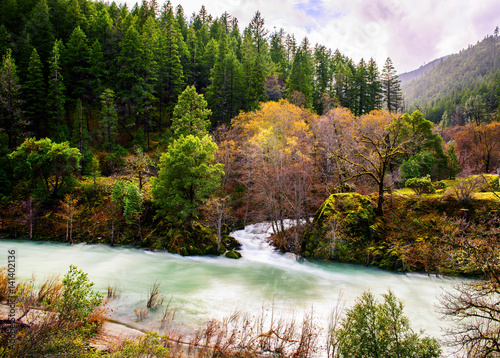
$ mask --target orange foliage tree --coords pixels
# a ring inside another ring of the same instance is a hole
[[[267,219],[273,223],[273,229],[276,234],[282,233],[285,229],[284,218],[294,218],[299,224],[302,219],[307,219],[310,214],[311,205],[319,193],[317,191],[319,175],[314,155],[315,146],[311,125],[318,118],[308,110],[294,105],[285,100],[277,102],[261,103],[261,109],[254,112],[242,113],[233,119],[232,129],[238,138],[239,154],[242,163],[241,172],[241,180],[245,186],[251,193],[253,202],[259,205]]]
[[[334,153],[338,160],[345,162],[350,166],[349,171],[346,175],[346,181],[358,177],[369,177],[376,183],[378,190],[378,196],[376,212],[378,216],[383,214],[383,195],[387,180],[386,175],[392,163],[399,157],[406,153],[409,144],[411,139],[407,136],[407,132],[406,124],[401,117],[387,111],[380,110],[376,110],[362,116],[357,119],[349,118],[344,125],[344,129],[338,136],[341,148],[350,148],[347,150],[340,150]]]
[[[496,168],[500,165],[500,122],[493,122],[491,123],[482,123],[478,125],[472,123],[466,126],[460,127],[454,134],[454,139],[456,143],[456,148],[459,161],[461,166],[469,169],[474,172],[483,172],[487,173]]]

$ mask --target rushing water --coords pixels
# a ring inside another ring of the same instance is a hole
[[[25,241],[1,240],[0,247],[6,263],[8,249],[16,249],[17,275],[22,279],[30,278],[34,272],[38,281],[50,274],[67,272],[71,263],[86,271],[98,290],[105,292],[109,283],[123,292],[122,296],[111,304],[113,318],[132,323],[136,321],[134,310],[145,305],[148,291],[157,280],[160,284],[161,291],[168,299],[172,297],[171,307],[176,308],[176,320],[192,324],[199,324],[211,318],[222,318],[230,315],[237,310],[252,313],[259,313],[263,307],[273,306],[280,312],[299,314],[313,310],[315,315],[325,319],[340,299],[348,306],[364,291],[370,290],[377,295],[391,289],[405,302],[405,314],[409,316],[415,329],[425,329],[427,333],[437,337],[441,336],[439,316],[435,311],[435,305],[444,288],[450,288],[457,280],[433,277],[420,274],[398,274],[362,266],[297,259],[294,255],[277,253],[266,241],[268,225],[256,223],[232,234],[242,243],[242,259],[234,260],[221,257],[184,257],[164,252],[153,252],[141,249],[100,245],[48,243]],[[152,324],[155,318],[153,314],[141,324]]]

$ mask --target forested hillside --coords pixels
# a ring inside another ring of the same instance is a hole
[[[480,42],[444,59],[440,60],[432,69],[412,80],[402,83],[402,88],[407,109],[420,109],[433,123],[438,123],[443,120],[445,126],[465,124],[470,113],[479,111],[483,121],[488,121],[496,117],[498,106],[498,97],[500,93],[500,40],[497,27],[494,34],[486,37]]]

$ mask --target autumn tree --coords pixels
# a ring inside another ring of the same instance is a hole
[[[260,110],[254,112],[242,113],[233,120],[233,130],[240,134],[240,148],[244,166],[242,174],[245,185],[253,194],[253,200],[260,208],[264,218],[271,221],[275,234],[281,234],[285,231],[284,219],[289,218],[295,220],[297,224],[310,216],[310,206],[314,203],[316,185],[318,181],[318,173],[313,156],[313,138],[309,123],[315,119],[314,115],[308,110],[295,106],[284,100],[263,103]]]
[[[190,134],[174,140],[165,153],[160,157],[160,169],[157,177],[151,179],[152,187],[151,191],[154,201],[158,208],[158,214],[166,217],[173,222],[190,226],[198,216],[200,207],[219,186],[223,173],[223,165],[219,163],[214,163],[217,147],[208,134],[201,138]]]
[[[477,223],[461,221],[455,222],[449,221],[443,229],[443,242],[449,243],[453,259],[456,261],[456,266],[461,268],[465,273],[472,274],[479,277],[479,280],[467,281],[457,285],[454,290],[450,290],[444,293],[440,300],[440,309],[446,319],[450,319],[454,324],[446,331],[446,343],[468,357],[493,357],[500,354],[500,311],[498,304],[500,297],[500,248],[498,239],[499,233],[498,217],[494,216],[490,221]]]
[[[336,153],[337,159],[350,164],[353,170],[346,180],[348,180],[358,177],[367,177],[372,179],[375,183],[378,189],[378,196],[376,212],[378,216],[383,214],[383,197],[387,182],[386,176],[392,163],[396,158],[405,154],[409,143],[409,139],[404,137],[405,129],[405,125],[401,118],[387,111],[376,110],[351,122],[351,126],[354,130],[354,138],[349,135],[343,138],[344,142],[354,140],[355,144],[352,151],[348,153]]]

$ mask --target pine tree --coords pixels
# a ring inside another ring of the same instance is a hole
[[[396,71],[390,58],[387,58],[381,74],[381,79],[383,92],[384,96],[384,100],[388,110],[393,112],[397,112],[402,109],[402,98],[400,85],[400,81]]]
[[[183,67],[181,61],[181,50],[179,46],[182,36],[179,31],[177,22],[174,17],[172,9],[170,9],[164,16],[160,41],[159,56],[158,60],[159,66],[159,82],[158,95],[161,103],[160,114],[163,118],[165,114],[170,117],[178,97],[184,88],[185,84],[184,79]]]
[[[46,0],[40,0],[34,8],[31,13],[30,19],[26,25],[26,34],[29,35],[31,46],[36,47],[42,62],[48,61],[51,53],[55,38],[54,37],[54,29],[50,19],[50,14],[48,5]]]
[[[355,105],[352,111],[358,116],[369,112],[368,87],[368,73],[365,61],[362,58],[356,68],[355,78],[356,96]]]
[[[297,92],[304,96],[304,104],[306,108],[312,108],[313,94],[313,67],[312,56],[311,56],[307,38],[305,38],[301,46],[295,54],[290,75],[287,81],[287,98],[292,99]]]
[[[207,136],[210,125],[209,117],[211,112],[207,107],[207,103],[203,96],[197,93],[194,86],[188,86],[179,97],[173,113],[173,118],[172,129],[175,138],[179,138],[181,136],[193,135],[201,138],[206,135]]]
[[[115,137],[117,133],[117,129],[118,119],[117,113],[115,105],[115,94],[113,90],[109,89],[105,89],[100,97],[101,103],[101,108],[99,124],[101,131],[100,131],[102,138],[104,147],[111,151],[112,146],[115,142]]]
[[[285,37],[283,27],[278,31],[271,35],[270,46],[270,55],[272,60],[276,65],[277,71],[281,78],[286,79],[288,76],[289,65],[287,59],[287,55],[285,45]]]
[[[81,162],[81,169],[83,174],[87,174],[91,173],[92,160],[93,156],[91,149],[91,140],[90,135],[88,131],[87,123],[84,118],[83,107],[81,99],[77,99],[76,106],[74,115],[73,126],[73,132],[71,138],[71,142],[73,147],[77,147],[82,155]]]
[[[264,26],[265,22],[261,15],[260,11],[257,11],[251,21],[249,25],[249,31],[253,37],[254,43],[256,47],[257,53],[260,54],[264,47],[266,43],[266,38],[268,31]]]
[[[313,102],[315,110],[319,114],[323,114],[325,109],[323,104],[321,98],[331,90],[331,84],[332,76],[330,64],[330,59],[331,55],[330,51],[324,46],[320,45],[316,45],[314,53],[315,67],[315,78],[314,85]]]
[[[1,58],[6,54],[7,50],[8,49],[12,47],[10,40],[11,39],[11,35],[3,23],[0,26],[0,58]]]
[[[229,39],[223,29],[218,48],[219,50],[210,78],[211,83],[207,90],[207,95],[213,114],[213,126],[224,123],[229,123],[230,119],[237,114],[241,108],[243,95],[242,86],[243,77],[241,65],[237,59],[235,54],[229,47]]]
[[[67,126],[64,120],[65,114],[65,103],[66,101],[64,80],[61,71],[61,66],[60,55],[63,49],[62,41],[59,40],[54,42],[53,49],[49,60],[49,69],[50,67],[47,103],[47,111],[50,127],[55,130],[52,135],[56,141],[63,141],[67,140]]]
[[[88,79],[89,75],[89,57],[90,53],[88,44],[87,37],[80,27],[78,25],[73,31],[61,58],[66,72],[65,76],[67,83],[71,84],[71,98],[75,100],[79,98],[84,98],[87,102],[90,96]]]
[[[43,77],[43,65],[36,49],[34,47],[30,60],[25,82],[22,89],[24,101],[24,109],[28,122],[32,124],[32,131],[40,138],[44,135],[48,135],[47,131],[48,125],[46,117],[46,94],[47,96],[46,84]]]
[[[2,60],[2,66],[0,70],[0,128],[4,129],[8,136],[8,144],[11,149],[15,148],[20,134],[24,133],[26,125],[22,117],[19,79],[17,75],[17,71],[14,59],[12,58],[10,49],[8,49]]]
[[[372,57],[368,63],[367,73],[368,97],[367,113],[373,110],[380,109],[382,106],[382,84],[380,80],[380,76],[377,65]]]

